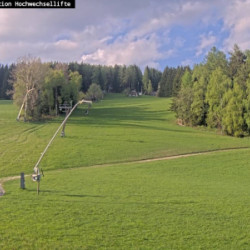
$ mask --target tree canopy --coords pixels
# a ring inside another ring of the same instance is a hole
[[[189,67],[166,67],[163,72],[146,66],[143,73],[137,65],[116,65],[112,66],[94,65],[74,62],[66,64],[58,62],[42,63],[39,58],[24,57],[18,60],[16,64],[9,65],[0,65],[0,99],[10,98],[10,92],[14,101],[20,107],[19,115],[23,115],[25,119],[40,119],[45,115],[58,115],[60,104],[67,103],[73,104],[77,102],[81,91],[90,99],[97,100],[101,98],[104,93],[120,93],[126,90],[130,92],[134,91],[149,95],[157,93],[158,97],[173,97],[173,103],[172,107],[182,124],[193,126],[201,125],[216,128],[225,133],[234,136],[240,136],[249,135],[250,131],[250,50],[242,51],[236,44],[227,59],[226,54],[214,47],[209,52],[202,63],[193,66],[193,70]]]
[[[203,125],[218,129],[226,134],[239,137],[249,135],[250,131],[250,64],[250,51],[242,52],[236,44],[228,60],[223,52],[219,51],[214,47],[210,50],[203,63],[196,65],[190,73],[192,79],[190,83],[190,77],[186,71],[181,80],[181,87],[176,98],[174,98],[173,105],[177,118],[181,120],[183,124],[194,126],[199,125]]]

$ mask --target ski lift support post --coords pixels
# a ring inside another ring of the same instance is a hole
[[[37,181],[37,194],[39,194],[39,190],[40,174],[39,165],[42,159],[47,151],[49,147],[52,143],[59,131],[66,123],[68,119],[72,113],[79,104],[88,103],[88,104],[92,104],[92,101],[89,101],[83,99],[76,103],[67,115],[64,120],[60,125],[49,142],[44,150],[41,154],[41,155],[34,168],[34,174],[32,176],[33,180],[36,181]]]

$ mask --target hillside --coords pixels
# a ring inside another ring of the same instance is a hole
[[[0,249],[248,249],[250,245],[250,209],[250,183],[249,138],[240,139],[217,134],[216,130],[207,131],[203,128],[189,128],[176,125],[174,115],[169,109],[171,100],[151,97],[135,98],[126,98],[119,95],[111,95],[101,102],[94,104],[89,116],[84,116],[84,106],[77,110],[67,124],[65,138],[57,137],[41,164],[44,170],[45,176],[41,181],[39,197],[36,192],[36,184],[26,177],[26,190],[19,189],[19,180],[4,182],[5,195],[0,198]],[[22,171],[28,174],[32,172],[33,167],[44,148],[64,117],[40,123],[23,123],[14,121],[17,109],[9,102],[1,101],[1,136],[1,151],[0,180],[3,176],[18,175]],[[178,156],[159,160],[156,157]],[[155,159],[151,162],[139,161],[143,159]],[[180,153],[186,156],[180,158]]]

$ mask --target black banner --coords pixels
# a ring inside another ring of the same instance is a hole
[[[7,8],[5,9],[16,8],[75,8],[75,0],[57,0],[53,1],[35,0],[16,0],[2,1],[0,0],[0,9]]]

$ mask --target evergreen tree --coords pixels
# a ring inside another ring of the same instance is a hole
[[[162,74],[160,71],[153,68],[148,68],[149,70],[149,79],[151,80],[152,86],[152,91],[157,91],[158,89],[158,85],[160,81]]]
[[[232,79],[237,76],[238,72],[242,66],[245,62],[246,58],[245,54],[239,49],[238,45],[235,44],[232,52],[230,52],[229,67],[229,74]]]
[[[170,97],[172,94],[172,85],[174,77],[173,77],[172,73],[173,69],[168,67],[166,67],[163,72],[161,79],[159,83],[158,96],[161,97]]]
[[[191,106],[192,118],[193,122],[191,123],[194,125],[206,125],[206,117],[208,110],[208,106],[205,99],[207,88],[208,80],[209,80],[207,68],[202,64],[198,65],[196,65],[193,70],[192,78],[193,82],[193,102]]]
[[[8,94],[8,93],[11,89],[11,87],[9,83],[9,77],[10,70],[8,66],[9,65],[0,65],[0,99],[8,99],[11,97]]]
[[[119,73],[122,67],[117,65],[115,65],[113,71],[113,80],[111,85],[111,89],[112,91],[117,93],[121,92],[122,81],[121,80],[120,75]]]
[[[173,81],[173,85],[172,94],[173,96],[177,96],[178,93],[180,89],[181,85],[181,79],[186,70],[191,70],[187,67],[177,67]]]
[[[215,69],[220,68],[224,74],[228,74],[228,64],[226,59],[226,55],[222,52],[216,49],[216,47],[213,47],[208,54],[205,59],[205,65],[210,75]]]
[[[222,112],[224,107],[223,106],[223,96],[230,87],[231,86],[231,82],[230,78],[226,76],[223,72],[221,68],[216,68],[218,69],[214,70],[212,74],[207,87],[206,100],[209,106],[208,110],[207,121],[207,125],[211,127],[218,128],[222,128]]]
[[[205,100],[205,96],[207,84],[205,79],[202,75],[202,77],[196,80],[193,85],[193,101],[191,105],[192,123],[192,125],[205,125],[206,116],[207,110],[207,106]]]
[[[239,65],[235,67],[237,68],[236,70],[237,72],[233,78],[234,81],[238,83],[244,92],[246,92],[247,86],[246,84],[247,82],[248,77],[250,73],[250,52],[249,50],[245,52],[244,56],[243,57],[240,51],[239,51],[235,53],[240,55],[238,56],[242,58],[241,59],[237,59],[242,62],[238,64]],[[234,64],[235,66],[237,61],[236,57],[237,56],[232,56],[231,59],[235,58],[234,59]],[[233,61],[231,61],[231,67],[233,67]],[[233,69],[230,70],[233,71]]]
[[[141,85],[142,79],[142,75],[141,71],[138,66],[134,65],[131,65],[127,67],[125,71],[125,75],[123,79],[124,79],[125,87],[125,88],[129,88],[131,90],[138,90],[139,86]]]
[[[151,94],[149,91],[149,84],[150,80],[149,75],[149,69],[147,65],[144,71],[143,78],[142,83],[143,81],[143,93],[146,94]],[[151,85],[151,92],[152,90],[152,83]]]
[[[247,128],[248,133],[250,133],[250,74],[246,84],[247,88],[246,89],[246,98],[244,102],[246,103],[244,103],[246,111],[244,115],[244,117],[246,122]]]
[[[174,99],[174,102],[173,107],[177,114],[177,118],[180,119],[181,123],[185,125],[192,125],[192,118],[191,107],[193,100],[193,89],[192,76],[190,71],[186,70],[182,78],[181,84],[181,88],[178,94],[177,98]]]
[[[223,99],[226,104],[222,114],[222,121],[223,129],[227,134],[239,137],[244,135],[244,127],[245,123],[244,116],[244,105],[243,92],[239,85],[235,83],[233,89],[229,89],[225,94]]]
[[[104,81],[102,72],[102,68],[101,65],[97,65],[99,66],[93,66],[93,70],[92,77],[91,76],[92,83],[96,83],[96,84],[100,85],[101,89],[104,89]]]
[[[126,75],[127,71],[127,67],[124,65],[120,67],[119,70],[119,78],[121,90],[122,91],[127,88],[129,88],[129,86],[127,86]]]

